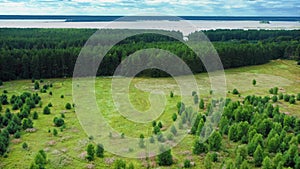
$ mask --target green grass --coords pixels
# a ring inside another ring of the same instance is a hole
[[[43,107],[51,102],[53,105],[50,115],[42,115],[42,108],[34,108],[39,114],[39,119],[34,121],[34,126],[38,130],[33,133],[23,133],[20,140],[13,140],[9,148],[8,158],[0,157],[0,168],[28,168],[33,160],[36,153],[41,149],[46,150],[49,161],[46,168],[86,168],[89,163],[85,159],[81,157],[84,153],[88,143],[91,142],[81,126],[75,112],[74,107],[70,110],[65,110],[65,103],[73,103],[72,92],[72,79],[67,78],[65,79],[45,79],[44,83],[50,82],[53,83],[53,88],[49,88],[48,93],[38,93],[42,97]],[[234,99],[240,99],[248,95],[269,95],[268,90],[273,87],[279,87],[280,92],[292,94],[300,93],[300,68],[294,61],[282,60],[276,60],[264,65],[246,67],[226,70],[227,91],[232,91],[235,87],[241,94],[241,98],[230,93],[227,93],[227,97]],[[166,101],[166,106],[161,115],[157,111],[158,121],[162,121],[165,127],[170,127],[173,123],[171,117],[174,112],[177,112],[176,104],[181,98],[180,91],[173,78],[134,78],[130,86],[130,92],[129,99],[133,105],[137,110],[142,111],[141,116],[144,116],[146,111],[151,109],[151,101],[148,99],[151,91],[159,90],[165,93]],[[125,136],[138,137],[142,132],[146,137],[151,134],[152,130],[151,122],[145,123],[136,123],[126,119],[121,115],[115,107],[111,93],[111,79],[99,77],[96,79],[95,90],[98,107],[109,124],[113,128],[120,133],[125,133]],[[198,156],[192,154],[192,148],[194,136],[188,135],[175,147],[172,150],[173,155],[177,162],[171,168],[179,168],[185,159],[190,159],[195,162],[198,168],[204,168],[203,163],[204,155]],[[4,83],[0,90],[7,90],[9,98],[14,94],[20,94],[24,91],[33,91],[33,83],[29,80],[19,80]],[[207,74],[197,74],[196,78],[199,88],[200,97],[207,101],[211,96],[209,95],[210,85]],[[65,113],[66,129],[62,132],[58,129],[59,133],[56,137],[47,131],[55,128],[52,121],[55,116],[59,117],[61,113]],[[275,104],[279,104],[282,112],[288,112],[293,115],[300,117],[300,101],[293,105],[282,101]],[[96,168],[110,168],[114,166],[105,162],[110,158],[116,159],[121,157],[105,152],[105,159],[96,158],[93,163]],[[235,144],[225,139],[223,142],[223,149],[229,150],[226,152],[222,151],[219,158],[233,157],[234,153]],[[143,159],[122,158],[128,162],[133,162],[136,168],[142,168],[147,162]],[[193,100],[190,92],[181,97],[186,97],[190,105]],[[22,149],[22,142],[28,143],[29,147],[28,151]],[[170,90],[175,93],[174,99],[169,97]],[[252,86],[252,79],[256,79],[258,85]],[[219,167],[222,162],[214,163],[214,167]],[[52,91],[53,95],[49,96],[49,91]],[[155,161],[151,157],[149,161]],[[152,102],[157,104],[156,99]],[[59,97],[64,94],[64,98]]]

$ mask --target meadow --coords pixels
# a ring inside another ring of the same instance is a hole
[[[34,85],[31,80],[17,80],[5,82],[0,88],[1,91],[7,90],[8,99],[13,95],[19,95],[24,92],[38,92],[42,102],[42,106],[34,108],[31,112],[38,111],[38,119],[33,121],[34,132],[21,131],[21,138],[16,139],[12,137],[10,143],[7,155],[0,158],[0,168],[29,168],[33,161],[38,151],[42,149],[46,152],[48,161],[45,168],[114,168],[114,161],[117,159],[123,159],[128,164],[132,163],[137,168],[144,168],[147,166],[158,167],[155,163],[155,157],[138,159],[120,157],[111,153],[105,151],[104,158],[96,158],[91,163],[86,158],[86,149],[88,144],[96,144],[92,137],[86,134],[81,126],[76,114],[76,105],[69,110],[64,107],[68,103],[73,103],[72,82],[72,78],[59,78],[55,79],[44,79],[40,85],[52,83],[53,87],[49,88],[46,93],[40,93],[39,90],[34,90]],[[287,60],[273,60],[266,64],[229,69],[225,70],[227,89],[227,97],[235,101],[239,100],[242,101],[247,95],[270,96],[269,89],[278,86],[279,92],[297,95],[300,91],[300,68],[295,61]],[[130,88],[130,100],[136,109],[143,111],[148,110],[151,106],[149,100],[150,92],[157,90],[162,91],[167,99],[165,108],[160,116],[155,120],[162,122],[164,128],[170,128],[173,123],[171,116],[178,111],[176,105],[180,100],[180,92],[175,80],[170,77],[156,78],[136,77],[131,81]],[[114,108],[114,104],[111,94],[111,86],[112,78],[104,77],[96,77],[95,90],[98,107],[110,126],[120,133],[124,133],[125,136],[130,136],[138,138],[142,132],[146,137],[152,134],[152,123],[136,123],[126,119]],[[204,162],[205,154],[197,155],[193,154],[194,135],[187,135],[182,141],[172,149],[172,153],[174,160],[174,165],[159,168],[182,168],[184,160],[188,159],[197,165],[193,168],[205,168]],[[230,141],[227,136],[223,136],[222,143],[222,151],[218,152],[218,161],[213,163],[213,168],[219,168],[224,165],[226,159],[234,159],[236,155],[235,151],[238,143]],[[206,104],[211,100],[209,78],[206,73],[195,74],[196,81],[199,86],[198,92],[200,97]],[[285,113],[300,118],[300,100],[294,104],[290,104],[279,99],[274,105],[279,105],[281,113]],[[54,126],[53,118],[62,116],[64,114],[65,128],[58,128]],[[50,103],[54,106],[51,107],[51,114],[47,115],[43,115],[43,107]],[[7,107],[12,109],[12,105],[2,105],[1,115]],[[240,96],[232,94],[233,89],[237,89],[240,93]],[[56,137],[52,132],[55,127],[59,131]],[[27,150],[21,147],[25,141],[28,145]],[[193,96],[191,94],[186,96],[193,102]],[[254,78],[257,83],[255,86],[251,84]],[[174,94],[174,97],[169,97],[171,90]],[[19,110],[12,110],[16,114]],[[251,163],[251,169],[255,166]],[[203,113],[205,110],[198,110]],[[52,95],[48,94],[51,90]]]

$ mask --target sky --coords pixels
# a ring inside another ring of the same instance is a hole
[[[135,15],[152,13],[164,15],[187,16],[300,16],[300,0],[96,0],[98,1],[92,0],[0,0],[0,14],[3,15]]]

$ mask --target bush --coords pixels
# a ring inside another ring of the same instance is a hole
[[[22,145],[23,150],[24,149],[27,149],[28,147],[28,145],[25,141]]]
[[[155,126],[153,132],[154,134],[158,134],[160,131],[160,127],[159,126]]]
[[[163,166],[169,166],[173,164],[173,158],[171,153],[171,149],[168,149],[168,150],[162,146],[160,148],[161,155],[160,153],[157,157],[157,159],[158,165]]]
[[[0,86],[4,85],[3,84],[3,81],[1,79],[0,81]]]
[[[196,91],[192,91],[192,96],[198,95],[197,94],[197,92]]]
[[[49,94],[50,95],[52,96],[52,91],[50,91]]]
[[[48,106],[46,106],[43,110],[43,114],[47,114],[45,115],[51,114],[51,112]]]
[[[94,147],[92,144],[89,144],[87,148],[87,154],[86,159],[89,161],[93,161],[94,159],[95,152]]]
[[[213,162],[217,162],[218,160],[218,156],[216,152],[215,152],[211,154],[211,159]]]
[[[236,89],[233,89],[232,93],[235,95],[238,95],[239,93],[240,92]]]
[[[295,98],[294,97],[290,97],[289,102],[291,104],[295,104],[296,102]]]
[[[273,97],[272,95],[272,100],[274,103],[278,101],[278,97],[274,95]]]
[[[36,111],[33,113],[33,117],[32,118],[36,120],[37,118],[38,120],[38,113]]]
[[[102,144],[98,144],[96,150],[96,156],[102,158],[104,157],[104,148]]]
[[[279,93],[278,99],[281,100],[283,99],[283,94],[281,93]]]
[[[174,96],[174,94],[171,90],[170,95],[170,97],[173,98]]]
[[[161,122],[159,122],[158,125],[159,128],[162,128],[163,126]]]
[[[256,80],[254,78],[252,81],[253,86],[257,85],[256,84]]]
[[[48,107],[52,107],[53,106],[51,102],[49,104],[48,102]]]
[[[54,117],[53,121],[56,127],[60,127],[64,125],[64,119],[62,118]]]
[[[290,98],[290,95],[286,94],[283,96],[283,98],[285,102],[289,102]]]
[[[39,82],[37,81],[35,81],[34,85],[34,89],[37,90],[41,87],[39,87]]]
[[[300,93],[298,93],[297,96],[297,101],[300,101]]]
[[[71,109],[71,104],[69,103],[68,102],[65,106],[66,109],[69,110]]]
[[[190,168],[191,166],[191,164],[190,160],[186,159],[184,162],[184,166],[183,164],[184,168]]]
[[[177,114],[175,112],[172,116],[172,120],[175,121],[177,120]]]
[[[53,135],[56,136],[58,135],[58,131],[55,129],[53,129]]]
[[[60,98],[64,98],[64,95],[61,95]]]
[[[115,169],[125,169],[126,167],[126,162],[120,159],[117,159],[114,166]]]

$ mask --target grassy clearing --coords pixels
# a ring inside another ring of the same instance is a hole
[[[54,94],[52,96],[47,93],[40,93],[44,106],[51,102],[53,105],[50,115],[42,115],[42,108],[35,109],[39,114],[39,119],[34,121],[34,126],[38,130],[33,133],[23,133],[21,140],[13,140],[9,148],[8,158],[0,158],[0,168],[28,168],[38,150],[45,149],[49,158],[48,168],[85,168],[89,163],[84,158],[84,154],[87,144],[91,142],[78,121],[74,108],[70,110],[65,110],[65,103],[73,103],[72,96],[72,79],[68,78],[66,79],[48,79],[43,83],[52,82],[54,87],[49,90]],[[268,90],[273,87],[279,87],[280,92],[292,94],[300,93],[300,67],[296,66],[296,62],[284,60],[276,60],[264,65],[255,66],[226,70],[227,91],[231,91],[235,88],[239,90],[242,98],[248,95],[268,95]],[[170,78],[134,78],[130,86],[130,93],[129,98],[134,107],[138,110],[143,111],[148,111],[151,107],[151,103],[149,100],[150,92],[159,90],[162,91],[167,99],[165,108],[157,121],[162,121],[165,127],[170,127],[172,123],[171,115],[177,111],[176,104],[181,98],[179,95],[180,91],[174,79]],[[126,119],[118,112],[111,96],[111,78],[106,78],[98,77],[95,84],[97,104],[99,108],[111,127],[120,133],[125,133],[125,136],[139,137],[142,132],[146,137],[151,134],[152,130],[151,122],[145,123],[136,123]],[[177,163],[171,167],[178,168],[186,158],[196,162],[197,168],[203,168],[203,162],[204,156],[196,156],[191,153],[194,137],[189,135],[172,150],[173,156],[177,159]],[[0,89],[8,91],[9,98],[14,94],[19,94],[25,91],[33,91],[33,85],[30,80],[20,80],[16,81],[6,82]],[[206,74],[197,74],[196,78],[199,88],[200,97],[208,100],[210,97],[209,93],[210,87],[209,79]],[[54,117],[60,117],[62,112],[66,115],[65,121],[67,128],[62,132],[58,129],[59,133],[56,137],[47,131],[55,128],[52,121]],[[113,159],[122,158],[106,152],[104,160],[98,158],[92,163],[97,168],[109,168],[113,166],[109,161]],[[282,112],[288,112],[299,117],[300,101],[294,105],[281,101],[275,104],[279,104]],[[234,150],[235,144],[225,139],[223,145],[229,152],[221,152],[221,157],[232,156]],[[148,161],[135,159],[125,159],[128,163],[132,162],[136,168],[142,168]],[[28,143],[29,147],[28,151],[22,149],[22,142]],[[227,97],[235,99],[241,99],[237,96],[227,93]],[[191,94],[187,93],[183,96],[188,98],[192,104],[192,98]],[[169,95],[170,91],[175,92],[175,97],[170,99]],[[256,79],[258,85],[252,86],[252,80]],[[214,164],[216,167],[221,165],[221,162]],[[60,97],[64,94],[64,98]]]

